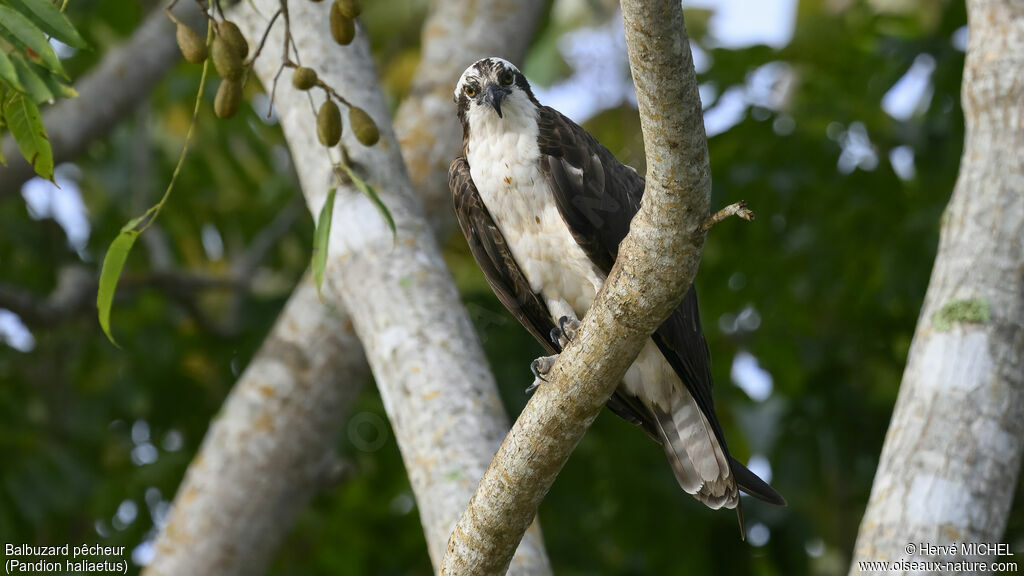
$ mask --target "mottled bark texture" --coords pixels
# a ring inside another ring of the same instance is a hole
[[[142,573],[148,576],[193,574],[248,575],[263,573],[286,531],[270,527],[278,521],[288,527],[307,500],[338,473],[340,464],[333,452],[337,424],[358,393],[368,373],[362,354],[334,355],[341,350],[359,351],[359,343],[351,326],[317,300],[315,285],[307,275],[299,285],[268,337],[235,386],[211,427],[179,490],[166,525],[157,541],[155,559]],[[339,374],[352,381],[338,383]]]
[[[109,51],[98,66],[74,84],[79,96],[73,99],[61,100],[52,107],[44,110],[43,119],[56,164],[73,159],[81,153],[89,143],[103,136],[147,98],[151,91],[170,69],[182,59],[175,38],[175,27],[161,7],[152,11],[125,44]],[[0,199],[21,190],[21,185],[35,175],[31,165],[22,158],[10,134],[5,134],[0,149],[7,151],[7,166],[0,165]],[[205,20],[196,2],[179,2],[173,12],[178,19],[203,33]]]
[[[638,353],[646,339],[680,301],[696,273],[704,240],[700,227],[709,213],[710,169],[697,85],[680,3],[672,0],[627,0],[621,3],[631,68],[636,85],[648,167],[645,196],[608,279],[583,320],[580,334],[562,353],[547,380],[533,396],[499,450],[450,539],[440,573],[451,575],[503,575],[518,543],[559,471]]]
[[[370,149],[357,143],[350,126],[345,128],[343,142],[353,167],[377,190],[398,225],[395,237],[377,208],[352,185],[339,185],[325,276],[324,299],[348,310],[373,371],[415,491],[429,551],[436,565],[440,561],[447,537],[509,424],[473,329],[406,172],[362,29],[351,46],[338,47],[327,34],[294,34],[302,63],[315,68],[320,77],[373,117],[381,130],[381,142]],[[311,212],[318,215],[329,189],[338,185],[328,154],[338,157],[338,150],[328,151],[319,145],[309,96],[281,82],[277,94],[278,111]],[[323,28],[330,5],[305,2],[289,5],[293,30]],[[545,573],[550,569],[537,531],[523,545],[516,560],[521,573]],[[278,67],[284,30],[276,27],[254,69],[263,83],[269,86]],[[247,37],[260,33],[267,20],[241,4],[237,20]],[[256,1],[261,13],[272,14],[278,4],[272,0]],[[318,106],[324,95],[314,90],[314,105]]]
[[[284,449],[294,461],[317,461],[324,456],[323,444],[334,439],[368,371],[362,348],[356,339],[319,336],[352,329],[344,304],[334,299],[331,313],[318,299],[316,291],[305,285],[296,290],[267,341],[282,342],[281,331],[299,330],[304,354],[323,359],[322,370],[302,370],[281,374],[282,381],[294,381],[308,404],[323,404],[334,416],[320,427],[318,436],[304,435],[302,439],[268,438],[263,435],[248,435],[231,444],[207,440],[193,463],[174,503],[174,511],[157,548],[157,556],[148,574],[258,574],[264,572],[278,544],[317,487],[282,468],[265,468],[245,457],[258,442]],[[479,1],[451,0],[436,3],[435,11],[471,15],[468,34],[453,27],[425,27],[424,52],[432,61],[420,65],[415,86],[444,83],[433,64],[444,60],[444,45],[451,51],[452,60],[472,58],[474,52],[484,53],[505,38],[529,38],[539,16],[537,1],[496,10],[500,0]],[[457,149],[461,135],[448,129],[454,118],[450,102],[444,107],[420,104],[420,97],[437,101],[436,94],[416,91],[400,105],[398,113],[405,123],[397,128],[400,139],[411,148],[404,154],[407,165],[420,167],[421,192],[434,197],[447,196],[447,163],[428,162],[422,157],[438,149]],[[285,124],[289,135],[304,134],[304,141],[291,144],[299,157],[313,155],[326,163],[326,153],[308,132],[313,122],[308,102],[292,93],[277,100],[278,110],[291,111]],[[266,499],[288,505],[257,507],[244,523],[232,521],[232,508],[215,506],[216,495],[234,489],[237,494],[256,489]],[[209,437],[223,435],[222,428],[251,426],[227,417],[258,418],[264,411],[247,406],[258,399],[236,391],[227,399],[222,417],[212,424]],[[417,498],[428,498],[427,509],[451,506],[446,514],[452,524],[472,491],[468,476],[460,483],[447,479],[463,493],[462,500],[448,498],[429,504],[434,488],[417,486]],[[526,546],[519,560],[519,574],[543,574],[549,572],[539,537]],[[329,41],[304,51],[305,63],[319,68],[342,49]],[[261,76],[269,87],[273,63],[279,61],[278,43],[267,47]],[[251,14],[240,22],[250,39],[257,38],[266,22]],[[469,390],[469,399],[493,394],[493,378],[477,380],[475,389]],[[277,417],[284,424],[273,429],[272,435],[287,436],[294,427],[286,419],[303,415],[287,410]],[[483,441],[472,427],[460,427],[451,432],[465,435],[460,445]],[[297,30],[319,25],[297,11],[292,17]],[[441,534],[443,522],[433,521],[437,550],[443,545],[450,527]],[[273,348],[265,346],[253,360],[254,367],[276,353]],[[450,212],[450,202],[431,202],[427,211]],[[430,459],[414,456],[410,469],[430,465]],[[445,411],[446,397],[438,396],[429,408]],[[192,540],[204,538],[204,554],[194,554]],[[476,478],[489,458],[477,451]],[[194,498],[194,486],[210,492],[214,499]],[[251,388],[248,371],[236,385],[236,389]],[[526,48],[524,39],[517,48],[509,56],[520,59]],[[325,165],[299,167],[307,173],[326,170]],[[280,91],[291,91],[286,75]],[[306,308],[322,312],[309,318]],[[470,416],[483,417],[478,409],[469,411]],[[240,559],[240,551],[258,550]],[[170,537],[189,532],[191,539]],[[438,417],[437,427],[449,421]],[[428,429],[426,441],[437,431]],[[453,472],[463,463],[454,460]],[[375,212],[367,217],[380,221]],[[426,146],[418,138],[430,138]],[[436,513],[431,517],[444,518],[445,514]],[[399,435],[400,445],[408,439]],[[216,515],[217,521],[203,520]]]
[[[865,515],[861,523],[851,574],[860,573],[859,561],[912,559],[955,560],[962,556],[907,554],[908,544],[994,543],[1001,540],[1014,494],[1024,442],[1024,82],[1024,3],[1011,0],[968,0],[970,36],[962,90],[967,136],[958,180],[943,220],[939,249]],[[968,554],[961,557],[972,560],[994,560]]]

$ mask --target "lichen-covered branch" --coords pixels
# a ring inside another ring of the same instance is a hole
[[[537,508],[572,451],[611,394],[648,337],[680,301],[696,273],[704,240],[700,228],[709,213],[710,169],[697,85],[680,3],[672,0],[627,0],[621,3],[631,67],[637,91],[648,169],[646,189],[642,204],[620,249],[615,266],[582,323],[581,332],[561,354],[545,384],[538,389],[502,444],[450,539],[440,573],[450,575],[480,575],[503,574],[525,529],[535,516]]]
[[[174,27],[161,7],[152,11],[127,42],[109,51],[97,67],[74,84],[79,96],[73,99],[63,100],[43,112],[43,122],[53,150],[54,160],[57,164],[73,159],[86,148],[88,144],[103,136],[147,98],[152,89],[181,58],[175,38]],[[22,184],[35,175],[31,165],[18,154],[12,136],[4,135],[0,149],[13,152],[6,154],[8,166],[0,166],[0,199],[18,192]],[[173,12],[179,20],[199,30],[206,20],[195,2],[181,1]]]
[[[982,556],[907,554],[907,544],[997,543],[1003,538],[1024,450],[1024,197],[1021,178],[1024,173],[1024,50],[1024,4],[1010,0],[968,0],[970,37],[963,79],[966,138],[958,180],[943,220],[939,249],[864,518],[861,524],[850,574],[860,573],[858,561],[941,560],[992,561]]]
[[[263,436],[248,436],[245,442],[223,443],[208,440],[194,462],[174,502],[174,511],[157,548],[158,555],[148,574],[259,574],[264,572],[274,550],[313,491],[283,468],[258,469],[245,455],[257,444],[268,444]],[[304,338],[302,352],[325,362],[324,370],[300,370],[280,374],[284,384],[302,387],[305,400],[335,409],[334,417],[318,430],[319,437],[304,436],[301,443],[275,439],[272,446],[289,450],[297,461],[315,460],[323,456],[323,441],[333,439],[345,418],[349,404],[367,375],[367,363],[357,340],[316,337],[337,330],[352,330],[343,302],[334,301],[333,314],[317,299],[315,290],[304,284],[295,292],[267,340],[280,343],[279,332],[291,326]],[[468,30],[427,25],[424,30],[424,59],[415,83],[422,86],[447,82],[438,77],[437,66],[445,62],[444,50],[453,50],[453,58],[471,58],[473,53],[485,53],[504,42],[516,47],[507,53],[514,59],[521,58],[542,6],[537,0],[497,9],[500,0],[475,1],[476,10],[468,10],[466,0],[445,0],[435,3],[436,13],[460,13],[467,20]],[[396,131],[407,150],[403,155],[408,165],[429,168],[416,171],[424,182],[442,182],[445,202],[428,202],[428,212],[451,212],[446,183],[447,163],[426,162],[423,155],[457,148],[461,134],[445,128],[455,121],[450,99],[440,100],[434,90],[415,90],[397,110],[404,122]],[[239,526],[222,521],[199,524],[204,517],[232,511],[211,505],[208,499],[188,498],[198,486],[216,496],[231,488],[218,486],[222,481],[245,493],[253,483],[261,485],[265,499],[287,502],[288,506],[268,506]],[[471,494],[473,478],[465,477],[450,490],[462,492],[462,500],[446,498],[431,505],[433,489],[416,490],[422,507],[437,508],[450,504],[451,510],[433,515],[442,520],[427,528],[434,531],[435,549],[440,549],[452,526],[441,528],[445,515],[452,525]],[[294,107],[295,114],[284,119],[288,135],[305,132],[311,123],[308,101],[295,93],[278,98],[278,110],[287,115],[287,107]],[[517,558],[517,574],[541,574],[550,573],[539,533]],[[304,65],[320,68],[322,61],[345,49],[328,40],[305,51]],[[251,395],[236,392],[226,399],[223,414],[239,413],[257,417],[262,411],[253,409]],[[260,38],[267,23],[251,13],[239,22],[250,39]],[[170,538],[188,527],[200,529],[192,537],[205,539],[204,554],[192,554],[188,539]],[[470,383],[469,398],[493,395],[494,379],[486,377]],[[308,138],[291,144],[299,156],[323,154],[323,148]],[[472,425],[451,431],[465,436],[455,447],[481,441]],[[296,30],[325,24],[295,13]],[[222,417],[213,423],[209,436],[216,437],[228,422]],[[255,367],[274,351],[264,346],[252,361]],[[241,561],[236,550],[254,548],[261,552]],[[272,430],[272,435],[289,435],[293,425],[282,425]],[[431,410],[445,412],[444,396],[429,405]],[[248,371],[236,385],[237,390],[251,387]],[[494,448],[485,454],[475,465],[481,471]],[[308,318],[305,309],[325,311],[321,316]],[[482,418],[481,410],[474,409],[466,416]],[[325,168],[302,165],[303,173]],[[436,218],[449,230],[451,218]],[[272,64],[277,55],[259,56]],[[420,99],[434,99],[435,105],[423,105]],[[307,321],[294,324],[293,314]],[[422,410],[423,406],[412,406],[408,411]],[[502,420],[482,426],[503,425]],[[210,460],[221,462],[215,466],[205,464]],[[272,46],[281,46],[280,35]],[[378,222],[379,214],[367,215]],[[434,422],[444,426],[443,417]]]
[[[175,576],[185,574],[249,575],[263,573],[296,515],[316,492],[329,483],[340,465],[333,448],[337,429],[369,374],[352,325],[318,301],[316,287],[308,275],[298,285],[274,327],[242,375],[212,425],[177,494],[167,522],[156,543],[156,556],[142,573],[148,576]]]
[[[396,239],[375,206],[354,187],[336,182],[327,150],[319,144],[308,94],[283,85],[278,88],[277,107],[311,213],[318,214],[331,187],[338,187],[324,286],[324,300],[348,309],[381,392],[415,492],[430,554],[438,564],[450,531],[507,428],[507,419],[471,324],[440,254],[440,250],[406,173],[365,38],[360,30],[351,46],[339,47],[325,34],[305,34],[292,36],[303,65],[315,68],[320,78],[344,91],[344,98],[366,110],[380,127],[381,143],[368,148],[357,143],[348,125],[342,138],[351,166],[376,189],[397,224]],[[269,85],[279,66],[283,30],[275,29],[254,69],[264,85]],[[303,30],[325,25],[327,6],[309,2],[289,5],[290,24]],[[519,558],[521,573],[544,573],[550,570],[537,533],[522,546]],[[261,33],[265,20],[241,4],[236,21],[248,37]],[[273,13],[274,1],[255,2],[262,13]],[[315,106],[324,97],[314,91]]]

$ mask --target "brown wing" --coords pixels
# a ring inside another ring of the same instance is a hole
[[[540,295],[534,292],[517,264],[502,235],[484,204],[472,179],[468,163],[464,157],[459,157],[450,165],[449,180],[456,216],[474,258],[483,272],[486,280],[502,304],[535,338],[551,354],[561,352],[560,347],[550,339],[550,333],[555,326],[547,307]],[[653,422],[645,407],[634,399],[625,397],[616,391],[607,405],[615,414],[632,423],[643,427],[654,439],[658,438]]]
[[[483,272],[486,280],[500,301],[519,322],[551,353],[557,353],[560,349],[550,341],[550,333],[554,325],[546,305],[540,295],[534,292],[518,266],[500,231],[486,208],[472,179],[468,163],[464,157],[459,157],[451,165],[449,171],[449,183],[457,219],[474,258]]]
[[[552,108],[540,107],[538,117],[538,140],[541,152],[540,167],[548,179],[561,215],[578,243],[593,261],[608,274],[617,256],[618,247],[628,232],[631,221],[639,208],[645,185],[644,179],[634,170],[618,161],[615,156],[581,127]],[[693,397],[728,457],[728,448],[713,406],[709,350],[701,328],[695,289],[691,286],[681,303],[652,335],[653,340]],[[619,394],[617,414],[641,426],[655,439],[659,439],[653,416],[639,400]],[[774,503],[785,503],[779,494],[729,456],[732,468],[741,487],[750,494]]]

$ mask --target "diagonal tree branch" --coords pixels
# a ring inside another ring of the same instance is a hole
[[[338,465],[333,443],[339,425],[369,374],[356,335],[343,316],[332,313],[317,300],[317,288],[307,274],[297,287],[270,334],[243,373],[211,427],[176,496],[171,512],[156,544],[156,556],[143,573],[149,575],[208,574],[249,575],[263,573],[287,530],[272,528],[276,521],[289,526],[297,513]]]
[[[328,363],[323,371],[297,370],[282,375],[286,384],[293,380],[312,404],[321,399],[336,410],[335,418],[297,444],[257,435],[238,436],[233,443],[206,440],[175,500],[173,513],[159,540],[158,555],[146,574],[257,574],[264,571],[272,551],[312,493],[308,483],[284,471],[255,465],[246,455],[261,445],[272,451],[288,449],[299,462],[321,458],[322,438],[332,439],[366,374],[366,364],[358,342],[311,338],[303,342],[303,353]],[[503,413],[496,421],[479,407],[462,411],[458,402],[450,409],[464,412],[462,418],[481,419],[483,423],[457,426],[457,420],[429,416],[448,409],[447,389],[438,397],[427,407],[414,403],[398,412],[406,419],[418,418],[417,426],[434,426],[426,430],[413,427],[408,434],[397,436],[404,453],[420,449],[408,447],[418,433],[423,435],[418,441],[428,450],[432,439],[451,442],[453,451],[468,445],[476,456],[476,476],[463,475],[455,481],[433,475],[414,483],[421,508],[432,514],[429,526],[427,514],[422,512],[432,555],[438,561],[450,528],[467,501],[476,478],[485,467],[499,439],[478,435],[477,425],[492,436],[502,433]],[[419,68],[417,85],[449,83],[463,70],[459,67],[451,80],[438,79],[435,63],[445,61],[445,49],[452,61],[472,61],[506,42],[518,47],[507,55],[520,59],[543,3],[533,0],[510,7],[499,0],[442,0],[434,6],[438,13],[460,14],[469,31],[448,26],[438,30],[430,24],[438,19],[435,14],[424,28],[424,59]],[[415,91],[398,110],[404,124],[397,129],[404,145],[411,147],[404,155],[409,166],[430,166],[420,172],[423,190],[437,198],[447,195],[447,160],[442,164],[421,162],[422,156],[439,148],[457,150],[459,134],[446,128],[455,122],[448,99],[442,103],[432,92]],[[268,339],[271,343],[293,322],[292,315],[300,315],[299,331],[311,334],[331,333],[352,324],[342,304],[334,300],[337,314],[307,315],[306,310],[323,309],[314,290],[297,289]],[[308,131],[312,123],[308,103],[301,96],[282,94],[277,103],[292,146],[300,156],[313,156],[317,162],[299,167],[304,174],[326,170],[315,153],[323,150]],[[242,493],[249,484],[259,483],[270,502],[285,502],[288,506],[272,506],[259,516],[246,516],[247,523],[223,521],[202,523],[204,518],[214,516],[232,517],[233,506],[215,506],[215,500],[194,497],[196,488],[218,493],[228,490],[219,483],[231,483]],[[223,417],[214,422],[208,437],[225,434],[219,430],[231,426],[227,413],[250,419],[268,410],[252,406],[253,394],[237,391],[254,388],[268,375],[257,369],[265,354],[273,354],[269,346],[256,355],[253,373],[245,372],[227,401]],[[550,572],[538,535],[518,558],[519,574],[542,574]],[[469,398],[494,398],[493,380],[489,375],[473,380],[471,376],[487,369],[478,367],[461,381],[471,388],[451,391]],[[305,64],[325,69],[325,62],[344,50],[327,41],[320,49],[303,50]],[[285,411],[270,436],[288,435],[293,425],[304,425],[299,412]],[[293,10],[292,19],[298,27],[323,24],[306,12]],[[263,22],[250,14],[239,23],[252,38]],[[449,201],[428,203],[433,211],[450,212]],[[203,538],[205,554],[195,555],[191,542]],[[428,461],[415,457],[410,465],[411,476]],[[339,386],[347,388],[341,402],[332,402]],[[259,549],[260,554],[240,558],[241,551]],[[420,104],[419,98],[435,98],[436,106]],[[364,217],[376,223],[380,216],[374,212]],[[462,497],[434,497],[446,491]],[[212,459],[223,463],[215,467],[203,464]],[[361,101],[380,123],[383,119]],[[264,68],[262,76],[265,83],[271,71]],[[278,56],[261,56],[272,64]],[[175,537],[185,531],[189,538]]]
[[[504,441],[452,535],[441,568],[441,574],[478,575],[503,574],[525,529],[535,516],[538,506],[572,451],[607,400],[648,337],[681,300],[699,265],[704,236],[700,228],[709,213],[710,169],[697,85],[680,3],[672,0],[623,0],[622,9],[631,68],[637,91],[648,169],[645,194],[640,209],[620,247],[616,264],[583,321],[579,335],[561,354],[545,384],[535,394]]]
[[[360,33],[350,47],[336,47],[322,34],[292,35],[304,64],[313,66],[328,85],[344,87],[345,98],[366,110],[380,126],[381,142],[370,149],[357,143],[350,128],[342,139],[350,162],[374,186],[393,217],[398,230],[396,239],[375,206],[352,185],[339,186],[325,275],[325,299],[344,304],[359,335],[382,396],[415,491],[431,557],[438,564],[453,523],[507,429],[507,419],[466,311],[461,302],[404,168],[402,157],[391,130],[387,109],[365,37]],[[279,113],[311,212],[319,213],[329,189],[337,184],[327,152],[319,145],[308,94],[279,86],[278,99]],[[301,2],[288,8],[292,25],[305,30],[324,25],[327,6]],[[254,70],[266,85],[276,73],[283,30],[275,28]],[[522,551],[525,572],[546,571],[547,562],[537,533],[525,541]],[[251,11],[239,11],[239,24],[248,35],[257,32],[264,21]],[[267,13],[273,1],[256,2]]]
[[[98,66],[74,85],[80,96],[62,101],[44,111],[43,120],[53,151],[55,165],[75,158],[93,141],[102,137],[149,95],[152,89],[181,58],[175,39],[174,27],[162,9],[154,9],[126,43],[109,51]],[[18,153],[9,153],[7,157],[8,166],[0,166],[0,199],[17,193],[23,183],[35,175],[31,166]],[[198,29],[204,24],[204,16],[195,2],[179,2],[173,13],[179,20]],[[3,138],[1,150],[16,150],[13,139],[8,133]]]
[[[943,220],[939,248],[865,514],[861,523],[850,574],[860,573],[859,561],[889,561],[990,562],[983,553],[938,554],[919,548],[908,553],[908,544],[954,545],[999,543],[1006,526],[1024,452],[1024,197],[1021,178],[1024,168],[1024,4],[1008,0],[968,0],[969,37],[963,80],[966,139],[957,182]]]

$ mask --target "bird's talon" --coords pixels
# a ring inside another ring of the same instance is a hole
[[[527,394],[532,393],[543,382],[547,382],[546,376],[550,371],[553,366],[555,361],[559,357],[556,355],[536,358],[530,365],[531,372],[534,376],[534,381],[526,390]]]
[[[575,338],[581,324],[576,317],[562,316],[558,322],[558,327],[566,339],[571,342]]]

